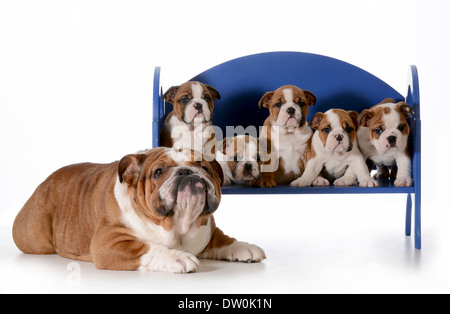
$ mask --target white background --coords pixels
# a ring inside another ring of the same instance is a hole
[[[322,292],[450,292],[448,218],[447,155],[449,69],[450,2],[446,0],[306,1],[229,0],[225,1],[198,0],[130,1],[100,0],[0,0],[0,292]],[[176,85],[217,64],[249,54],[279,50],[300,51],[326,55],[349,62],[371,72],[405,95],[407,67],[411,64],[418,65],[421,91],[423,139],[423,219],[424,248],[421,253],[413,250],[411,239],[403,237],[404,196],[275,196],[250,197],[226,196],[216,216],[220,227],[232,236],[259,244],[268,252],[269,259],[261,264],[249,265],[206,262],[202,272],[183,277],[155,274],[140,275],[98,271],[90,264],[76,263],[57,257],[24,256],[15,248],[10,235],[13,218],[37,186],[53,171],[65,165],[80,162],[112,162],[127,154],[151,146],[151,109],[153,70],[155,66],[162,66],[162,83],[165,88]],[[152,283],[171,282],[158,290]]]

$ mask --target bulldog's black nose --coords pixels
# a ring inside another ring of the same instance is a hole
[[[336,136],[336,140],[339,142],[342,142],[343,138],[344,137],[340,134]]]
[[[396,141],[397,137],[395,136],[389,136],[387,139],[389,144],[394,145],[392,144],[396,144]]]
[[[178,169],[177,176],[188,176],[193,174],[193,171],[187,168],[184,168],[179,170]]]
[[[202,111],[203,109],[203,105],[200,103],[195,103],[194,106],[195,109],[199,111]]]
[[[252,164],[247,163],[246,165],[245,163],[244,169],[248,171],[251,171],[253,168]]]
[[[295,112],[295,108],[291,107],[289,107],[286,111],[289,115],[294,116]]]

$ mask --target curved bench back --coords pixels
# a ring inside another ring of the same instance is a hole
[[[284,85],[295,85],[303,89],[308,90],[315,94],[317,98],[317,104],[309,109],[308,122],[316,112],[324,112],[332,108],[361,111],[372,106],[389,97],[398,101],[405,100],[403,96],[387,84],[371,74],[359,68],[345,62],[328,57],[313,54],[294,52],[273,52],[253,55],[232,60],[214,67],[194,77],[192,81],[199,81],[212,86],[220,92],[222,98],[215,103],[213,123],[224,131],[226,126],[262,126],[269,113],[267,109],[258,107],[259,101],[266,92],[275,90]]]

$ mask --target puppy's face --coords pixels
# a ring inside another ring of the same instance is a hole
[[[169,230],[174,228],[178,234],[185,234],[195,223],[200,224],[218,208],[221,196],[221,185],[223,181],[223,174],[220,166],[216,161],[208,162],[195,155],[196,153],[190,150],[177,151],[166,148],[155,148],[143,154],[129,155],[123,158],[119,163],[118,175],[120,183],[128,185],[128,193],[139,216],[143,219],[147,219]]]
[[[382,103],[371,108],[364,110],[358,118],[358,122],[360,126],[369,128],[370,140],[377,150],[381,152],[394,151],[398,150],[402,151],[406,149],[410,129],[407,120],[414,112],[410,106],[403,102],[395,103],[395,101],[391,99],[385,99]]]
[[[269,92],[265,94],[259,103],[260,108],[265,107],[270,110],[270,115],[277,126],[290,128],[295,127],[301,127],[306,124],[306,119],[309,110],[309,106],[316,104],[316,97],[311,92],[303,90],[295,86],[287,85],[289,86],[284,86],[273,92]]]
[[[222,151],[226,159],[227,164],[235,180],[240,181],[252,181],[258,179],[260,176],[260,164],[261,160],[259,156],[259,147],[257,138],[247,135],[225,138],[222,143]]]
[[[187,82],[180,86],[173,86],[164,94],[163,98],[168,102],[174,104],[174,113],[180,121],[183,121],[187,124],[193,124],[198,122],[202,123],[211,121],[215,100],[220,99],[220,94],[213,87],[197,82]]]
[[[356,138],[356,121],[359,114],[354,111],[346,111],[339,109],[333,109],[323,113],[318,113],[311,119],[310,126],[319,132],[319,136],[325,148],[329,153],[334,154],[334,153],[343,154],[352,151]]]

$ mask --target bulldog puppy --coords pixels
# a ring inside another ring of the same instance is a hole
[[[211,120],[213,116],[214,101],[220,99],[220,95],[218,91],[212,87],[199,82],[186,82],[180,86],[173,86],[162,96],[165,100],[173,105],[173,110],[166,119],[161,136],[161,146],[168,147],[173,147],[177,149],[192,149],[205,154],[210,157],[208,160],[214,159],[215,149],[215,136]]]
[[[260,137],[267,141],[269,153],[276,159],[275,165],[272,172],[267,172],[263,173],[255,185],[262,188],[267,187],[273,187],[279,184],[288,184],[301,176],[305,168],[305,152],[310,148],[310,140],[313,133],[305,120],[309,111],[309,107],[316,103],[316,96],[310,92],[291,85],[287,85],[282,87],[275,91],[266,93],[259,103],[259,108],[264,107],[270,109],[270,115],[266,120],[262,131]]]
[[[359,185],[363,187],[374,187],[378,185],[371,177],[363,157],[358,148],[356,132],[356,121],[359,114],[353,111],[348,112],[340,109],[333,109],[323,113],[317,113],[311,120],[310,125],[312,129],[316,130],[313,136],[310,155],[308,159],[306,169],[303,176],[291,183],[291,187],[323,186],[327,186],[334,182],[335,186],[349,186],[356,185],[359,181]]]
[[[357,133],[359,146],[371,169],[374,163],[377,167],[377,173],[373,176],[378,179],[386,179],[390,178],[395,180],[394,185],[398,187],[409,187],[413,185],[413,180],[411,176],[411,146],[409,142],[409,137],[410,129],[407,120],[414,112],[413,108],[404,102],[397,103],[391,98],[384,100],[379,104],[362,112],[358,119],[359,128]],[[389,173],[389,167],[393,168]]]
[[[200,265],[198,258],[205,258],[249,262],[257,262],[265,259],[264,251],[257,246],[238,241],[225,235],[215,224],[213,215],[220,203],[223,174],[219,164],[202,159],[193,162],[200,154],[190,150],[177,150],[166,148],[156,148],[146,152],[126,156],[119,161],[109,164],[95,164],[87,163],[68,166],[57,171],[41,184],[19,213],[13,227],[13,237],[18,249],[29,254],[57,254],[67,258],[94,263],[98,269],[156,271],[179,273],[187,273],[197,271]]]
[[[224,185],[239,184],[244,184],[251,186],[255,180],[259,179],[260,175],[260,167],[261,159],[259,153],[259,146],[258,139],[252,136],[246,135],[241,135],[239,136],[225,138],[222,142],[218,143],[218,149],[216,153],[216,159],[221,166],[224,173]]]

